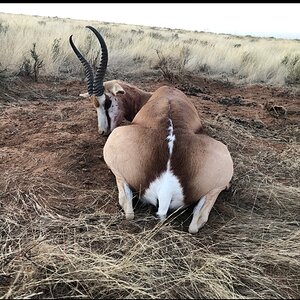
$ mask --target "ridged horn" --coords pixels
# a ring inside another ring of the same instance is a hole
[[[93,31],[93,32],[96,36],[101,46],[101,51],[102,51],[100,64],[96,71],[96,73],[93,85],[93,94],[97,96],[101,96],[104,92],[104,88],[103,83],[108,61],[108,52],[106,44],[103,38],[99,32],[94,28],[91,26],[85,26],[88,28]]]
[[[90,96],[93,94],[93,90],[94,78],[92,67],[90,65],[73,43],[72,38],[72,34],[69,38],[69,41],[72,48],[76,55],[79,59],[82,64],[83,64],[86,77],[87,77],[88,88],[88,92]]]

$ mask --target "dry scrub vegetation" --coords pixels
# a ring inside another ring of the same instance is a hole
[[[37,75],[56,76],[59,80],[24,81],[16,76],[0,82],[0,249],[0,299],[40,298],[159,299],[182,298],[239,299],[298,299],[300,295],[300,158],[298,113],[300,96],[299,89],[275,88],[260,86],[238,86],[209,78],[181,76],[187,72],[209,75],[247,82],[264,82],[282,84],[299,82],[299,41],[265,39],[132,26],[88,22],[101,30],[107,41],[109,52],[109,64],[108,77],[126,78],[128,72],[145,74],[131,83],[152,91],[162,84],[176,85],[189,95],[204,119],[205,130],[211,135],[227,144],[233,156],[235,171],[231,188],[220,195],[206,225],[194,236],[187,232],[192,208],[172,214],[164,224],[159,224],[150,207],[143,207],[137,202],[136,217],[131,221],[125,220],[117,203],[117,191],[113,176],[103,162],[102,149],[106,139],[97,135],[95,112],[87,102],[78,98],[77,94],[86,90],[85,82],[78,80],[78,76],[84,77],[81,66],[68,44],[68,36],[74,33],[74,40],[91,61],[97,62],[98,48],[83,21],[65,20],[0,14],[1,66],[7,73],[17,74],[25,60],[34,68],[34,60],[30,52],[34,44],[38,63],[42,63]],[[156,68],[163,72],[163,79],[152,71]]]
[[[246,37],[202,32],[196,32],[120,24],[95,22],[87,22],[99,30],[107,41],[109,52],[109,73],[118,73],[120,69],[129,72],[150,72],[159,68],[164,69],[167,74],[190,72],[194,74],[205,74],[247,83],[267,83],[271,84],[300,83],[300,40],[290,40],[267,38]],[[68,43],[68,37],[73,34],[74,40],[87,58],[95,65],[99,57],[99,49],[96,40],[86,28],[87,21],[42,17],[37,17],[0,13],[0,34],[1,46],[0,51],[1,63],[0,67],[14,73],[28,74],[33,73],[37,62],[42,62],[38,71],[45,75],[62,76],[75,76],[82,73],[82,69]],[[35,47],[35,53],[38,57],[34,58],[32,54],[33,47]]]

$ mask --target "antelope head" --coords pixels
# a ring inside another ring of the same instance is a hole
[[[122,121],[123,117],[122,112],[118,108],[119,104],[118,103],[117,95],[125,93],[124,89],[117,83],[110,85],[106,88],[104,81],[105,73],[107,68],[108,58],[108,52],[106,44],[102,36],[96,29],[91,26],[85,26],[95,34],[100,44],[102,53],[101,54],[101,59],[95,75],[91,66],[76,47],[72,39],[72,34],[69,38],[70,45],[84,67],[85,74],[87,78],[88,93],[80,95],[82,96],[90,98],[96,109],[98,122],[98,130],[101,135],[107,135]]]

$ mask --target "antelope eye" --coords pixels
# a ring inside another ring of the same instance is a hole
[[[111,107],[112,101],[110,99],[106,99],[104,105],[105,110],[107,110]]]

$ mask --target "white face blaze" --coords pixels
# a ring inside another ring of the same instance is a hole
[[[145,192],[143,196],[143,200],[152,204],[156,206],[158,201],[158,209],[157,214],[162,220],[165,219],[167,213],[169,209],[176,209],[184,206],[184,198],[183,189],[180,183],[178,178],[172,173],[170,162],[173,150],[174,144],[176,138],[173,131],[173,124],[171,119],[169,119],[168,135],[166,139],[168,142],[169,154],[169,158],[167,163],[166,170],[157,178],[152,182],[149,187]]]
[[[98,123],[98,130],[100,134],[104,134],[108,133],[109,130],[107,117],[106,114],[104,107],[105,100],[105,96],[104,94],[100,96],[97,96],[97,100],[99,104],[99,106],[96,106],[97,115]]]
[[[115,128],[120,124],[122,120],[123,114],[119,108],[118,99],[110,93],[109,92],[97,97],[97,99],[99,106],[97,105],[96,107],[98,123],[98,130],[100,134],[107,135]]]

